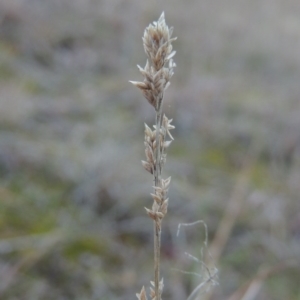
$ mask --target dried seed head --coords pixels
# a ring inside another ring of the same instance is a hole
[[[154,220],[156,235],[156,241],[158,241],[161,228],[162,220],[167,213],[168,203],[167,195],[171,179],[171,177],[165,179],[161,179],[162,169],[166,159],[166,150],[170,145],[172,141],[167,140],[167,135],[173,140],[170,130],[175,128],[171,123],[171,121],[164,115],[162,119],[162,104],[165,91],[170,84],[170,80],[174,73],[175,64],[173,58],[176,52],[172,49],[172,42],[177,39],[172,37],[173,28],[166,25],[164,13],[162,13],[158,21],[151,24],[144,30],[143,41],[144,49],[148,57],[144,68],[138,65],[138,69],[144,78],[143,81],[129,81],[134,85],[140,89],[146,99],[156,109],[156,125],[153,130],[145,123],[145,133],[144,140],[146,161],[142,161],[143,167],[149,172],[154,175],[154,193],[151,195],[154,201],[151,209],[145,208],[148,215]],[[159,274],[155,273],[155,284],[151,282],[154,288],[150,288],[150,292],[151,300],[161,300],[161,296],[163,288],[163,278],[159,283]],[[147,296],[144,287],[136,297],[140,300],[147,300]],[[156,247],[156,251],[160,247]]]
[[[170,83],[169,82],[174,73],[173,68],[177,65],[173,62],[173,58],[176,52],[172,50],[172,42],[177,39],[171,37],[174,28],[170,28],[166,25],[164,13],[162,13],[158,21],[151,24],[144,30],[143,41],[144,49],[149,59],[146,63],[145,67],[143,68],[138,65],[138,68],[144,78],[144,82],[130,81],[130,82],[141,90],[144,96],[153,107],[158,111],[161,106],[164,92],[168,87]]]
[[[153,22],[153,25],[151,24],[146,28],[144,34],[143,39],[144,45],[144,49],[146,53],[153,63],[156,70],[158,70],[164,65],[164,61],[170,54],[172,50],[172,46],[170,41],[172,32],[172,30],[170,31],[165,21],[164,11],[157,22]]]

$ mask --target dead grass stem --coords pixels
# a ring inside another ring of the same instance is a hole
[[[170,84],[170,80],[173,75],[173,68],[176,66],[172,59],[176,52],[172,50],[172,42],[177,39],[172,37],[173,28],[170,28],[166,25],[164,13],[162,13],[158,21],[151,24],[145,29],[143,40],[144,50],[148,57],[144,68],[137,66],[144,78],[143,82],[129,81],[134,85],[140,89],[147,100],[154,108],[156,113],[155,124],[152,129],[145,123],[145,138],[144,143],[145,147],[146,161],[142,161],[143,166],[149,173],[153,175],[154,186],[153,187],[154,191],[151,195],[153,199],[153,204],[151,209],[145,208],[148,215],[153,220],[154,228],[154,281],[151,288],[150,296],[152,300],[161,300],[161,296],[163,289],[163,279],[160,279],[160,263],[161,231],[162,221],[166,214],[169,200],[167,196],[171,180],[171,177],[164,179],[162,177],[162,172],[167,156],[166,151],[173,139],[169,131],[175,128],[167,117],[162,113],[164,94]],[[148,300],[144,286],[141,291],[137,296],[139,300]]]

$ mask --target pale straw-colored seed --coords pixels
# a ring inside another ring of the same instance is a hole
[[[146,171],[147,171],[152,174],[153,174],[153,168],[152,164],[149,163],[145,161],[142,161],[142,164]]]
[[[168,206],[169,199],[165,199],[162,204],[160,209],[163,214],[166,215]]]
[[[156,216],[161,219],[165,216],[164,215],[162,212],[156,212]]]
[[[156,214],[156,213],[149,209],[145,207],[145,209],[150,218],[153,218],[151,219],[156,220],[157,219]]]
[[[160,205],[161,204],[163,199],[160,197],[159,196],[159,195],[151,193],[150,195],[151,195],[154,201]]]

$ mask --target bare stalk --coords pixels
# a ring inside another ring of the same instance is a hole
[[[161,230],[160,226],[157,226],[155,219],[154,222],[154,272],[155,294],[159,295],[157,299],[160,299],[159,290],[160,272],[160,259],[161,237]],[[159,109],[156,113],[156,145],[159,145],[159,147],[156,148],[155,167],[154,181],[156,187],[160,186],[161,168],[160,164],[160,133],[162,113],[162,105],[160,105]],[[161,104],[163,103],[163,99],[162,98]]]
[[[144,49],[148,57],[145,68],[138,67],[144,78],[143,82],[130,81],[130,82],[140,89],[147,100],[154,108],[156,112],[156,120],[153,130],[145,124],[145,147],[146,161],[142,161],[144,168],[153,175],[154,187],[154,193],[151,195],[154,201],[151,209],[146,208],[147,214],[153,219],[154,225],[154,280],[153,287],[150,291],[150,296],[152,300],[161,300],[161,296],[163,288],[163,281],[160,277],[160,257],[161,235],[161,223],[167,212],[168,202],[167,194],[171,180],[171,178],[163,179],[161,175],[163,166],[166,161],[166,151],[173,139],[170,130],[175,128],[167,117],[162,112],[164,93],[170,84],[170,80],[173,74],[173,68],[176,66],[172,58],[176,54],[172,49],[172,42],[177,38],[171,38],[173,29],[168,27],[165,22],[164,12],[157,21],[150,24],[145,30],[143,40]],[[144,287],[143,287],[140,293],[136,294],[139,300],[147,300],[147,296]],[[172,140],[166,140],[167,136]]]

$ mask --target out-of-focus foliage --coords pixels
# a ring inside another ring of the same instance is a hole
[[[204,237],[203,228],[195,226],[187,229],[184,235],[176,237],[177,224],[203,219],[208,226],[210,244],[217,246],[220,256],[217,266],[219,270],[219,283],[211,299],[227,299],[256,278],[261,285],[256,299],[299,300],[300,256],[300,84],[300,33],[299,6],[297,0],[227,1],[166,1],[26,0],[1,0],[0,8],[0,298],[4,300],[114,299],[134,299],[135,293],[152,279],[152,225],[142,208],[150,204],[151,180],[140,164],[143,154],[143,123],[153,124],[154,113],[140,95],[127,82],[131,79],[138,79],[139,74],[135,66],[144,62],[144,56],[141,38],[145,27],[165,10],[167,23],[175,27],[176,70],[165,100],[165,110],[176,126],[175,141],[170,148],[165,173],[172,176],[169,214],[164,224],[162,255],[166,294],[163,299],[183,300],[202,279],[179,271],[199,272],[202,266],[186,258],[184,251],[200,258]],[[230,228],[222,246],[214,237],[221,225]]]

